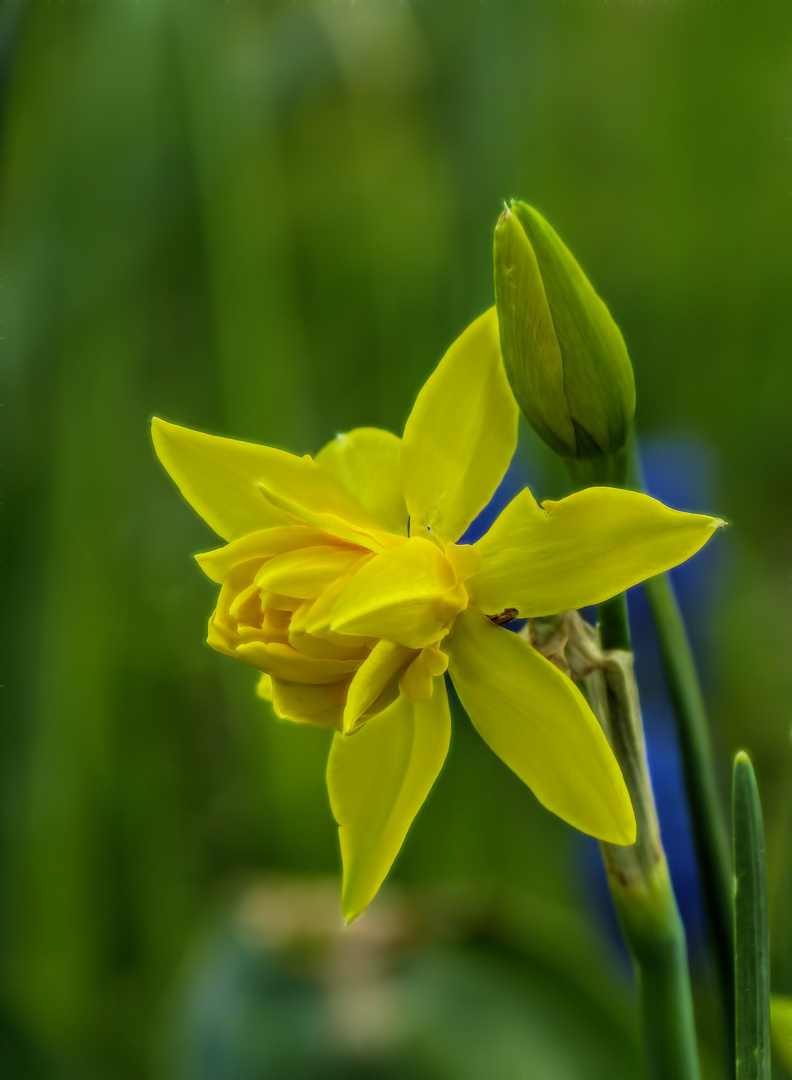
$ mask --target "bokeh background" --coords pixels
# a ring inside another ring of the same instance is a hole
[[[792,993],[792,633],[792,397],[790,303],[790,5],[779,3],[304,2],[150,0],[59,4],[6,1],[0,12],[2,151],[4,709],[0,839],[0,1073],[11,1080],[241,1080],[336,1077],[579,1080],[639,1077],[634,992],[591,845],[544,811],[457,714],[450,758],[380,898],[351,930],[339,926],[337,842],[323,784],[327,734],[277,722],[253,695],[254,673],[202,644],[214,589],[188,557],[216,540],[180,498],[150,449],[150,416],[311,453],[337,432],[362,423],[400,430],[417,391],[450,341],[492,301],[491,236],[503,199],[520,196],[539,206],[574,250],[623,329],[635,367],[649,487],[678,506],[721,514],[733,524],[678,579],[706,684],[723,778],[736,746],[753,752],[767,813],[776,991]],[[719,1076],[711,983],[670,717],[641,592],[632,597],[654,777],[688,931],[709,1076]],[[528,431],[515,468],[541,499],[565,494],[564,475]]]

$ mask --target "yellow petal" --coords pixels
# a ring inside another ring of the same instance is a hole
[[[222,584],[215,609],[209,621],[208,642],[211,646],[221,652],[236,656],[235,649],[238,642],[236,621],[230,613],[230,609],[240,595],[247,592],[257,568],[257,562],[240,564],[232,569]]]
[[[334,539],[323,531],[302,524],[269,528],[245,535],[218,549],[196,555],[195,559],[207,576],[218,584],[222,584],[229,572],[239,564],[257,559],[267,558],[299,548],[334,544]]]
[[[336,631],[385,638],[411,648],[419,648],[433,643],[445,634],[454,617],[467,604],[467,595],[463,587],[457,584],[452,567],[441,550],[429,540],[414,537],[402,545],[375,556],[356,573],[336,602],[332,615],[331,628]]]
[[[346,920],[351,921],[365,909],[380,887],[401,847],[409,827],[425,799],[445,760],[450,739],[450,719],[445,688],[440,677],[431,698],[426,704],[412,705],[402,698],[371,720],[354,735],[335,735],[328,762],[327,779],[332,810],[338,825],[344,872],[342,910]]]
[[[239,593],[229,606],[228,613],[233,620],[253,626],[260,620],[262,613],[259,590],[255,584],[252,584]]]
[[[218,437],[168,423],[156,418],[152,422],[152,437],[158,457],[189,503],[219,535],[228,541],[272,526],[293,524],[293,517],[263,498],[258,484],[277,494],[284,494],[309,510],[331,514],[366,528],[377,525],[342,485],[309,458],[301,458],[270,447]]]
[[[436,647],[429,647],[422,650],[415,658],[406,669],[399,680],[399,690],[407,699],[415,704],[426,701],[431,697],[433,690],[434,677],[443,674],[448,666],[448,656]]]
[[[213,649],[227,655],[235,657],[238,643],[238,637],[234,631],[228,629],[217,617],[215,612],[210,618],[208,626],[207,642]]]
[[[407,535],[407,511],[401,484],[401,440],[390,432],[375,428],[359,428],[337,436],[315,456],[315,463],[330,473],[346,487],[385,530],[398,534]]]
[[[320,659],[307,656],[288,645],[253,641],[237,645],[236,655],[252,666],[278,680],[316,685],[345,680],[356,670],[359,664],[357,660]]]
[[[354,522],[332,513],[313,509],[306,502],[274,491],[262,483],[258,485],[263,500],[275,509],[288,515],[290,520],[314,527],[341,541],[379,551],[403,541],[402,538],[386,532],[370,517],[362,518],[363,512],[361,507],[359,518],[368,523]]]
[[[442,541],[456,541],[490,499],[505,472],[516,447],[518,410],[504,372],[500,353],[497,317],[494,307],[474,321],[451,346],[421,391],[406,424],[402,444],[402,480],[412,527],[428,526]]]
[[[495,753],[522,779],[547,808],[577,828],[596,837],[617,844],[632,844],[635,839],[635,819],[622,773],[599,724],[576,685],[520,637],[492,623],[483,613],[472,607],[459,616],[444,646],[450,656],[449,672],[460,699],[474,726]]]
[[[341,644],[309,633],[303,628],[306,615],[314,605],[309,599],[294,613],[287,628],[285,642],[306,655],[322,659],[365,660],[370,652],[366,645],[366,639],[341,638]],[[271,637],[267,640],[278,640]]]
[[[265,701],[272,702],[273,694],[273,690],[271,677],[266,674],[261,674],[256,687],[256,695]]]
[[[237,626],[237,632],[242,642],[266,642],[270,645],[288,645],[288,621],[292,612],[284,611],[264,611],[261,617],[261,629],[257,631],[255,625]]]
[[[477,606],[492,614],[513,606],[525,617],[553,614],[601,602],[638,583],[686,560],[701,548],[723,522],[711,517],[674,511],[644,494],[613,488],[588,488],[557,502],[545,502],[541,509],[526,488],[511,502],[475,547],[482,555],[482,568],[465,583]]]
[[[384,640],[380,640],[360,667],[351,682],[344,712],[343,728],[346,733],[352,732],[359,726],[358,722],[371,708],[416,654],[415,650]]]
[[[271,679],[273,708],[277,716],[281,719],[332,730],[340,730],[343,713],[343,704],[348,682],[339,682],[321,685],[314,685],[287,682],[280,679]]]
[[[771,1026],[773,1045],[777,1055],[787,1071],[792,1072],[792,997],[777,995],[772,995],[771,1000]]]
[[[480,568],[482,560],[481,555],[476,548],[470,545],[461,545],[450,543],[445,545],[444,552],[452,567],[457,581],[464,581],[471,576]]]
[[[256,574],[255,583],[262,592],[272,592],[304,599],[315,599],[329,585],[339,577],[344,576],[367,557],[358,549],[326,546],[302,548],[274,557],[265,562]]]
[[[265,615],[269,612],[294,612],[304,604],[305,600],[269,592],[265,592],[261,594],[261,601],[262,611]],[[256,570],[261,568],[256,564]]]
[[[365,646],[372,648],[376,640],[363,636],[335,633],[329,629],[331,612],[336,600],[343,590],[351,576],[351,574],[332,583],[316,600],[301,603],[294,612],[291,619],[291,631],[297,634],[308,634],[313,637],[317,637],[342,648],[357,649]]]

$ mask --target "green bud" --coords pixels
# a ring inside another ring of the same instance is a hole
[[[540,214],[525,203],[512,201],[497,221],[494,240],[495,292],[504,364],[515,398],[534,429],[559,454],[567,458],[589,458],[616,454],[625,447],[635,407],[635,392],[632,368],[621,332],[568,249]]]

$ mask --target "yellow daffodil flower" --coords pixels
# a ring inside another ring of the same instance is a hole
[[[719,520],[673,511],[645,495],[611,488],[591,488],[539,507],[527,489],[516,496],[481,540],[471,546],[456,543],[497,488],[516,448],[518,410],[503,370],[494,307],[471,324],[451,347],[421,391],[400,439],[383,429],[361,428],[335,438],[311,460],[268,447],[212,436],[154,419],[153,436],[157,454],[187,500],[227,544],[196,559],[221,592],[209,626],[209,644],[261,671],[259,692],[270,699],[277,717],[334,730],[327,774],[332,809],[339,825],[344,872],[342,910],[348,920],[366,908],[382,883],[446,757],[451,731],[444,675],[447,669],[461,701],[479,734],[550,810],[588,834],[620,845],[635,842],[635,820],[623,777],[602,730],[576,685],[522,639],[497,623],[509,608],[523,617],[547,615],[597,603],[690,557],[705,543]]]

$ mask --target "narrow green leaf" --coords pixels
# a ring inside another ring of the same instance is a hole
[[[766,862],[761,808],[756,780],[750,759],[744,751],[735,757],[733,779],[733,836],[735,887],[734,891],[736,1072],[738,1080],[771,1080],[770,1040],[769,935]]]

